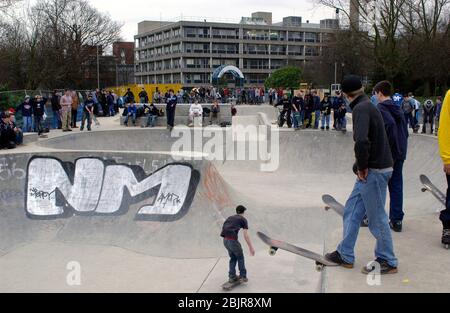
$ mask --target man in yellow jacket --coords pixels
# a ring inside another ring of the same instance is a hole
[[[441,212],[440,220],[442,221],[444,229],[443,234],[442,242],[445,246],[450,244],[450,89],[445,98],[442,108],[440,116],[439,139],[440,152],[444,165],[444,172],[446,173],[448,188],[447,193],[446,210]]]

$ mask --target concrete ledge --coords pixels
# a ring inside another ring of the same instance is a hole
[[[24,136],[23,140],[23,144],[25,145],[39,141],[38,140],[38,134],[36,133],[25,133]]]

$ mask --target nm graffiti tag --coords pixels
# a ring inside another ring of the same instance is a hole
[[[82,214],[120,214],[127,211],[134,200],[138,197],[140,202],[153,199],[152,204],[147,204],[140,208],[137,214],[136,219],[165,220],[178,219],[189,209],[198,184],[199,174],[190,165],[176,163],[170,164],[147,176],[142,168],[138,166],[122,165],[96,158],[83,158],[76,160],[74,164],[66,163],[54,158],[37,157],[30,160],[27,171],[26,200],[26,210],[29,217],[34,218],[52,218],[67,217],[67,210]]]

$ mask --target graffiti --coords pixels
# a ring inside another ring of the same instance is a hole
[[[136,220],[176,220],[185,215],[191,204],[198,185],[199,175],[190,165],[178,163],[170,164],[154,172],[149,177],[141,167],[121,164],[96,158],[81,158],[72,163],[65,163],[55,158],[37,157],[30,160],[27,171],[26,197],[26,207],[27,215],[31,218],[56,218],[69,217],[74,214],[81,215],[114,215],[120,215],[128,212],[130,205],[136,203],[150,202],[141,207],[137,213]]]
[[[18,179],[20,180],[25,179],[26,175],[26,171],[17,167],[17,163],[15,162],[8,161],[8,159],[4,158],[0,158],[0,181],[7,181],[11,179]]]
[[[176,205],[177,204],[181,203],[180,197],[178,195],[174,194],[170,194],[164,195],[166,194],[161,194],[161,196],[156,201],[164,207],[168,204]]]
[[[52,200],[52,195],[54,195],[56,191],[55,190],[51,192],[40,191],[36,188],[32,188],[30,191],[30,196],[31,198],[40,199],[45,199]]]

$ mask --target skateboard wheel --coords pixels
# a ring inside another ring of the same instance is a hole
[[[272,247],[269,251],[269,255],[271,256],[275,256],[278,250],[279,249],[273,248]]]
[[[428,191],[426,188],[422,188],[421,191],[424,193]]]
[[[321,272],[324,270],[324,265],[316,265],[316,271]]]

